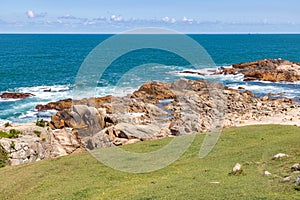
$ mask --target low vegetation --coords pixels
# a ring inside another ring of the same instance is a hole
[[[14,138],[18,138],[21,133],[22,135],[22,132],[18,130],[12,129],[8,132],[9,133],[2,131],[0,131],[0,138],[11,138],[9,139]]]
[[[43,127],[47,126],[46,125],[46,122],[42,119],[36,121],[36,126]]]
[[[224,130],[217,144],[211,153],[203,159],[199,159],[199,151],[205,135],[198,135],[190,147],[181,158],[165,168],[151,173],[135,174],[126,173],[114,170],[102,164],[87,152],[29,164],[0,168],[0,176],[3,183],[0,188],[0,199],[299,199],[300,194],[299,187],[293,184],[296,174],[291,174],[291,166],[300,161],[300,127],[273,125],[271,126],[254,126],[228,129]],[[128,151],[137,152],[147,152],[156,150],[169,143],[173,138],[167,138],[160,140],[143,142],[121,147]],[[237,162],[243,166],[243,175],[228,175]],[[276,160],[271,158],[278,153],[284,153],[290,156]],[[283,177],[292,175],[291,182],[282,182]],[[270,171],[271,175],[264,175],[265,170]]]
[[[41,136],[41,131],[37,130],[32,131],[39,137]]]
[[[4,127],[8,127],[12,125],[8,122],[7,121],[4,125]]]
[[[4,148],[0,145],[0,168],[5,166],[8,162],[8,157],[7,153]]]

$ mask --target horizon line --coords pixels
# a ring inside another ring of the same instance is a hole
[[[184,32],[178,32],[178,34],[188,34],[192,35],[193,34],[197,34],[202,35],[200,34],[215,35],[231,35],[229,34],[249,35],[270,34],[278,35],[281,34],[291,35],[296,34],[300,34],[300,32]],[[23,35],[30,34],[64,34],[69,35],[73,34],[80,35],[86,34],[87,35],[96,35],[105,34],[109,35],[124,34],[123,32],[0,32],[0,34],[25,34]],[[166,34],[164,33],[158,33],[152,32],[154,33],[137,33],[140,34]],[[172,33],[166,33],[169,34],[174,34]]]

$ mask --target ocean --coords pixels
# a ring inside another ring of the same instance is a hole
[[[0,34],[0,93],[7,92],[29,92],[36,96],[26,99],[0,99],[0,125],[6,122],[21,123],[34,121],[38,118],[48,119],[56,111],[50,111],[39,113],[35,110],[35,105],[72,97],[72,91],[78,70],[86,57],[97,45],[113,35],[55,34]],[[119,95],[124,95],[137,89],[143,82],[152,80],[165,81],[173,81],[181,77],[196,79],[204,79],[219,82],[227,86],[234,88],[241,86],[260,96],[270,93],[284,93],[285,97],[300,99],[300,83],[275,83],[258,81],[248,82],[243,82],[243,77],[239,75],[224,76],[220,75],[201,76],[177,73],[191,68],[186,61],[179,57],[170,53],[153,49],[143,49],[123,56],[113,62],[102,80],[98,82],[97,96],[102,96],[110,94]],[[266,35],[262,34],[226,35],[220,34],[216,35],[188,35],[204,47],[215,63],[216,67],[229,66],[235,63],[248,62],[257,60],[281,58],[292,61],[300,61],[300,35],[286,34]],[[120,77],[124,70],[144,63],[158,63],[146,68],[139,67],[131,69],[129,74]],[[51,93],[43,91],[51,88]]]

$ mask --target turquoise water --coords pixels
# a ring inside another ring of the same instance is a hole
[[[33,121],[38,117],[48,118],[54,112],[37,113],[34,108],[37,104],[71,97],[71,93],[77,72],[85,58],[94,47],[113,35],[34,35],[2,34],[0,37],[0,92],[9,91],[16,92],[31,92],[37,96],[28,99],[20,100],[0,100],[0,123],[8,120],[14,122],[19,122]],[[295,61],[300,61],[300,35],[189,35],[206,49],[216,64],[216,66],[227,66],[236,63],[258,60],[269,58],[280,58]],[[121,57],[112,64],[103,80],[99,80],[97,94],[100,96],[115,93],[124,94],[132,91],[145,81],[152,80],[172,81],[182,76],[188,77],[188,75],[180,74],[176,72],[191,68],[186,61],[175,55],[170,53],[151,49],[143,49]],[[242,86],[253,91],[258,95],[263,95],[269,92],[277,93],[285,92],[285,96],[293,98],[299,98],[300,94],[300,87],[299,83],[276,83],[258,82],[244,83],[241,76],[214,76],[200,77],[194,76],[189,78],[197,79],[198,78],[211,80],[220,82],[231,87],[235,87]],[[166,66],[155,65],[145,68],[136,68],[132,70],[130,74],[126,75],[121,78],[122,70],[127,69],[145,63],[162,63]],[[51,93],[46,93],[42,90],[51,88]],[[119,84],[119,90],[116,91],[114,85]]]

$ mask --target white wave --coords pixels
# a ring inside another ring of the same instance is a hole
[[[13,102],[23,100],[21,99],[12,99],[0,98],[0,102]]]
[[[13,123],[9,120],[4,119],[0,119],[0,126],[4,125],[6,123],[11,123],[9,124]]]
[[[31,111],[32,110],[28,111],[24,113],[23,113],[18,117],[19,119],[32,118],[36,118],[37,116],[37,112]]]

